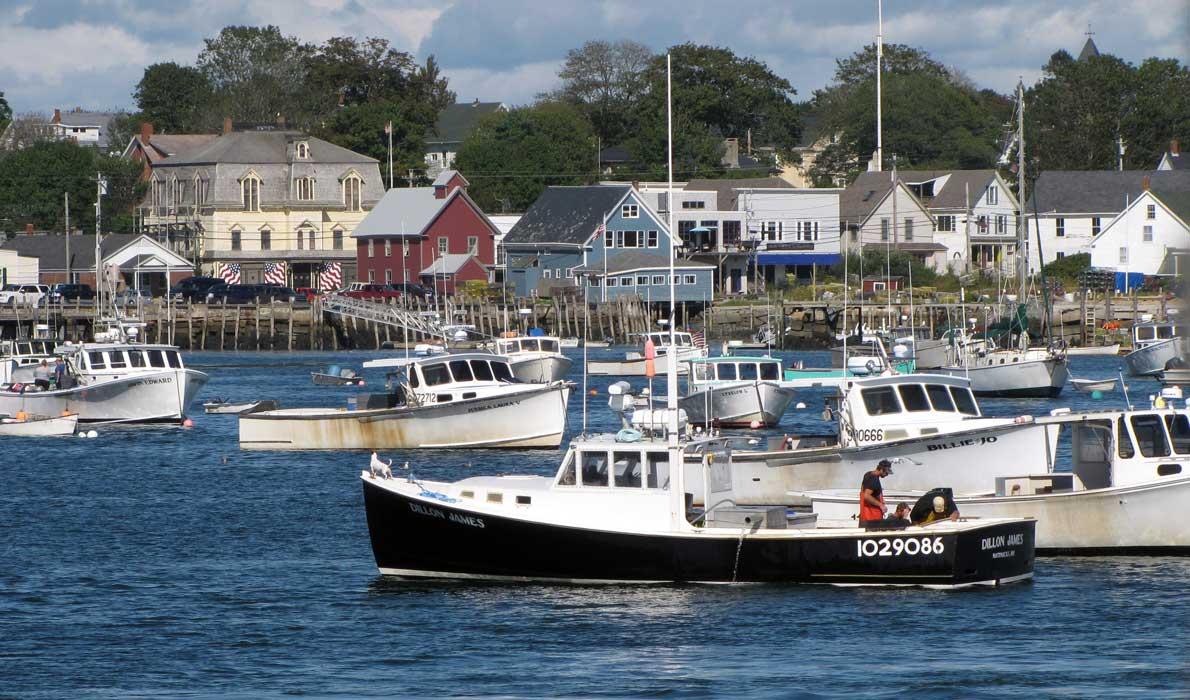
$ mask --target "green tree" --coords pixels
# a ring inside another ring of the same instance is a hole
[[[633,113],[647,86],[643,75],[656,56],[647,46],[628,40],[613,42],[599,40],[587,42],[580,47],[569,51],[558,75],[562,82],[560,89],[541,97],[546,101],[565,101],[579,108],[591,122],[597,135],[605,146],[621,144],[639,126],[632,121]]]
[[[546,186],[586,184],[594,180],[595,134],[587,119],[572,105],[548,102],[493,114],[484,119],[467,137],[457,154],[456,167],[465,174],[472,184],[469,192],[486,211],[522,211],[534,201]]]
[[[1126,145],[1125,166],[1131,169],[1149,169],[1155,167],[1168,148],[1171,139],[1180,139],[1182,143],[1190,143],[1190,68],[1175,59],[1148,58],[1137,68],[1131,84],[1134,88],[1130,109],[1121,121],[1120,131]]]
[[[139,182],[140,164],[114,156],[101,155],[92,148],[65,141],[40,141],[0,159],[0,213],[0,228],[17,231],[30,222],[37,228],[62,230],[64,225],[63,194],[69,192],[71,204],[71,226],[93,232],[95,223],[96,173],[103,173],[108,181],[108,192],[103,201],[103,230],[120,232],[132,230],[133,209],[143,196],[143,184]]]
[[[8,124],[12,118],[12,110],[4,95],[4,91],[0,91],[0,133]]]
[[[151,64],[147,67],[133,94],[143,119],[152,123],[156,131],[163,133],[193,133],[212,128],[220,122],[223,115],[217,113],[212,102],[213,92],[211,83],[203,72],[193,66],[183,66],[173,62]]]
[[[340,146],[379,159],[387,183],[388,136],[384,130],[389,121],[393,126],[393,160],[396,180],[406,179],[408,170],[424,170],[424,135],[428,124],[432,124],[436,113],[428,102],[411,101],[398,102],[379,100],[347,106],[334,112],[314,133]]]
[[[284,36],[277,26],[264,27],[232,26],[223,28],[217,37],[205,40],[205,47],[198,56],[197,67],[210,83],[215,94],[215,104],[223,114],[238,121],[259,124],[276,122],[279,117],[284,117],[288,123],[301,127],[312,122],[317,112],[317,101],[308,100],[305,82],[308,74],[308,62],[316,48],[293,37]]]

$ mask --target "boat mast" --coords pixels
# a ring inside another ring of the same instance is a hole
[[[673,131],[672,108],[672,57],[667,52],[667,84],[666,88],[667,108],[667,196],[669,203],[667,207],[667,225],[670,239],[669,250],[669,341],[670,350],[667,366],[667,407],[669,411],[670,434],[669,441],[671,449],[677,448],[678,421],[677,416],[677,379],[676,358],[675,305],[674,258],[675,242],[673,236]],[[682,463],[674,461],[672,469],[680,469]]]
[[[881,71],[883,38],[882,31],[882,0],[877,0],[878,24],[876,51],[876,151],[875,168],[877,172],[882,171],[883,156],[882,147],[882,84]]]
[[[1018,303],[1024,303],[1027,287],[1027,225],[1025,215],[1026,191],[1026,179],[1024,113],[1025,106],[1024,102],[1023,81],[1018,83],[1017,96],[1018,100],[1017,109],[1018,125],[1018,201],[1019,205],[1017,253]]]

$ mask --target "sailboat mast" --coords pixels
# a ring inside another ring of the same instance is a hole
[[[878,22],[878,28],[876,50],[876,161],[875,168],[877,172],[882,171],[883,163],[882,136],[882,79],[881,72],[883,37],[882,28],[882,0],[877,0]]]
[[[1018,83],[1018,106],[1017,110],[1018,124],[1018,200],[1019,204],[1017,254],[1018,294],[1018,303],[1024,303],[1027,290],[1027,283],[1026,279],[1028,267],[1027,254],[1027,224],[1025,215],[1026,197],[1026,167],[1025,160],[1024,105],[1023,81]]]
[[[667,366],[667,406],[669,410],[670,436],[670,445],[675,447],[678,432],[677,395],[676,335],[674,324],[676,318],[675,289],[674,276],[675,272],[674,253],[675,247],[673,221],[673,135],[672,104],[672,57],[667,52],[667,83],[666,87],[667,109],[667,196],[669,204],[667,208],[667,223],[670,238],[669,253],[669,350]]]

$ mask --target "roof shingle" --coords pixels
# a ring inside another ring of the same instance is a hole
[[[504,239],[504,245],[547,243],[559,243],[580,245],[586,242],[603,222],[604,217],[632,188],[627,185],[595,185],[591,186],[550,186],[538,197]]]

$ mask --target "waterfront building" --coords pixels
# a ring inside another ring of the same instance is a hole
[[[131,234],[105,234],[101,240],[101,268],[113,266],[127,287],[149,290],[155,295],[162,295],[169,286],[184,278],[194,274],[194,264],[148,236]],[[33,269],[38,277],[32,281],[44,284],[79,283],[96,287],[95,266],[95,234],[71,235],[68,260],[66,236],[54,233],[39,233],[30,235],[17,235],[4,242],[0,249],[5,252],[18,254],[23,270]],[[28,261],[37,261],[32,266]]]
[[[1118,215],[1112,219],[1090,243],[1091,264],[1093,268],[1121,273],[1140,273],[1147,276],[1160,275],[1172,276],[1186,272],[1184,258],[1190,251],[1190,191],[1177,192],[1151,189],[1146,181],[1142,192]]]

